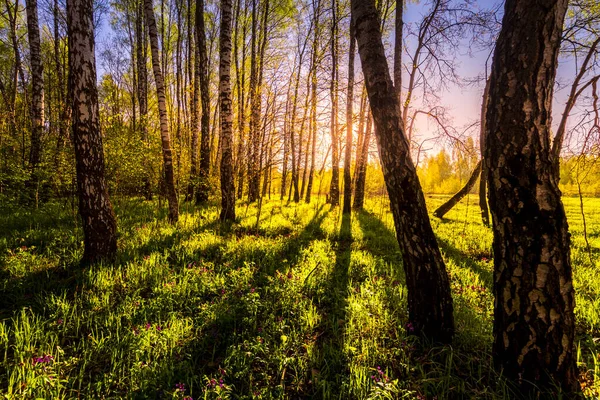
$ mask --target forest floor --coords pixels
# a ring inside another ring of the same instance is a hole
[[[406,291],[392,219],[384,199],[368,199],[366,210],[345,218],[321,198],[308,205],[265,200],[257,222],[257,205],[238,204],[239,223],[223,228],[217,221],[217,207],[182,205],[180,221],[175,227],[166,223],[166,210],[153,201],[115,199],[119,228],[119,253],[117,261],[83,268],[76,264],[82,255],[82,233],[75,210],[68,204],[48,204],[33,213],[14,207],[0,210],[0,398],[115,398],[274,399],[278,398],[371,399],[496,399],[517,397],[492,368],[490,352],[492,333],[492,231],[481,224],[475,195],[463,200],[444,220],[431,219],[451,276],[457,331],[453,346],[432,347],[419,343],[406,324]],[[582,384],[589,399],[600,395],[600,199],[584,199],[589,250],[585,243],[578,198],[564,198],[572,235],[577,324],[577,357]],[[430,212],[446,198],[433,196],[427,199]]]

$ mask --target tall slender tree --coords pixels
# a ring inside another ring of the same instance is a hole
[[[67,13],[69,64],[69,83],[71,96],[72,120],[72,134],[75,152],[77,183],[77,189],[79,200],[79,211],[83,222],[84,238],[83,262],[91,262],[114,256],[117,250],[116,220],[109,197],[106,183],[102,139],[100,127],[94,46],[93,0],[67,0]]]
[[[147,59],[147,33],[144,21],[144,0],[137,0],[137,14],[135,23],[136,43],[137,94],[139,109],[139,125],[141,140],[147,146],[149,141],[148,130],[148,82]],[[150,172],[145,169],[142,183],[144,196],[148,200],[152,200],[152,190],[150,180]]]
[[[352,208],[351,200],[352,194],[352,182],[351,169],[353,125],[353,104],[354,98],[353,94],[354,84],[354,75],[355,41],[354,25],[350,17],[350,40],[348,66],[348,83],[347,90],[346,113],[346,140],[345,147],[344,170],[344,188],[343,209],[343,213],[350,213]]]
[[[221,160],[220,166],[221,180],[221,206],[220,221],[235,221],[235,192],[233,172],[233,131],[232,124],[233,118],[232,114],[231,73],[231,62],[232,44],[231,37],[232,15],[232,0],[221,0],[220,45],[219,86],[219,104]]]
[[[36,195],[36,205],[37,203],[38,183],[39,179],[38,168],[41,161],[41,140],[44,129],[44,74],[41,53],[40,29],[39,28],[37,0],[27,0],[26,5],[26,9],[28,32],[31,69],[32,94],[31,99],[31,118],[32,122],[31,137],[31,143],[29,159],[29,163],[31,175],[29,182],[33,191]]]
[[[571,394],[579,390],[573,348],[575,332],[574,297],[568,226],[558,186],[559,177],[550,142],[552,97],[563,23],[568,4],[568,0],[506,0],[501,31],[497,40],[492,67],[486,123],[485,159],[488,163],[489,200],[494,232],[494,330],[493,357],[495,365],[503,371],[503,375],[514,381],[526,392],[551,391],[556,385]]]
[[[332,206],[339,206],[339,143],[338,120],[338,79],[339,75],[338,56],[339,49],[338,36],[338,0],[332,0],[331,7],[332,20],[331,21],[331,61],[332,59],[330,88],[331,102],[331,131],[332,153],[332,176],[329,196],[329,200]]]
[[[311,161],[308,179],[305,202],[310,204],[312,191],[315,167],[316,157],[317,113],[317,64],[319,57],[319,47],[321,30],[320,25],[321,0],[312,0],[313,10],[313,16],[314,22],[311,61],[311,67],[312,71],[310,87],[311,87],[310,105],[311,109],[310,115],[311,121]]]
[[[398,241],[401,249],[408,293],[409,320],[416,332],[426,336],[435,341],[450,342],[454,332],[453,308],[447,272],[429,220],[424,197],[415,169],[410,157],[410,147],[401,122],[398,100],[389,72],[381,35],[378,13],[373,0],[352,0],[352,18],[355,24],[356,35],[363,73],[375,125],[375,132],[378,139],[379,152]]]
[[[204,18],[204,0],[196,0],[196,45],[198,49],[197,54],[199,66],[198,71],[200,82],[200,93],[202,110],[201,119],[201,136],[199,166],[199,184],[196,194],[196,202],[201,203],[207,201],[210,189],[208,180],[210,172],[210,137],[209,133],[210,115],[210,102],[209,85],[208,60],[206,46],[206,38]]]
[[[169,130],[169,120],[167,112],[167,105],[165,88],[163,74],[161,68],[161,61],[158,43],[158,35],[152,0],[145,0],[145,15],[150,39],[152,64],[155,80],[158,102],[161,136],[163,160],[164,174],[164,179],[169,207],[169,220],[173,223],[177,222],[179,214],[177,194],[175,187],[173,165],[173,156],[171,146],[171,140]]]

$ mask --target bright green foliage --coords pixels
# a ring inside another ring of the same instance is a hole
[[[118,261],[83,269],[75,265],[82,253],[82,234],[75,210],[68,204],[49,203],[33,213],[14,208],[1,210],[0,237],[0,393],[7,398],[162,398],[228,399],[321,398],[333,399],[464,398],[499,399],[512,397],[512,393],[491,367],[492,287],[491,231],[481,225],[475,197],[470,195],[441,221],[432,220],[450,272],[455,305],[457,333],[453,347],[421,346],[406,325],[406,295],[399,252],[385,198],[367,200],[367,211],[353,214],[351,224],[337,209],[331,210],[322,197],[307,206],[264,200],[257,225],[257,205],[238,204],[240,221],[227,229],[218,223],[216,206],[182,208],[180,222],[174,227],[165,221],[166,210],[151,201],[115,200],[120,232]],[[578,360],[589,398],[599,396],[600,280],[598,276],[600,241],[600,200],[585,199],[591,255],[585,249],[578,199],[565,199],[572,233],[578,322]],[[432,211],[444,198],[428,198]]]

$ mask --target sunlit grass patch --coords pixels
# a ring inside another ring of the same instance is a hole
[[[492,312],[492,232],[481,223],[474,196],[448,213],[446,221],[431,219],[451,278],[457,333],[453,346],[433,347],[417,341],[407,324],[404,274],[391,216],[383,199],[368,199],[367,209],[348,218],[319,199],[310,204],[264,200],[260,208],[255,204],[239,203],[236,224],[221,227],[216,204],[199,207],[183,204],[180,222],[173,227],[166,222],[165,209],[139,199],[115,201],[119,223],[119,253],[116,260],[84,268],[76,263],[82,252],[81,233],[70,207],[51,205],[31,213],[17,212],[0,229],[0,391],[7,398],[208,398],[323,398],[327,399],[468,398],[497,399],[514,397],[491,366]],[[565,199],[573,240],[572,253],[577,294],[578,356],[583,385],[591,398],[598,395],[600,286],[597,272],[600,249],[598,201],[584,198],[589,248],[585,243],[578,199]],[[430,210],[442,202],[441,198],[430,198]]]

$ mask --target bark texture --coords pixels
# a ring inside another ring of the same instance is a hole
[[[488,184],[494,236],[494,333],[493,358],[496,366],[503,371],[503,375],[517,383],[523,392],[553,391],[557,385],[569,394],[578,390],[578,385],[573,346],[575,332],[574,299],[568,227],[558,185],[559,177],[553,163],[550,140],[553,89],[563,22],[568,0],[508,0],[505,5],[502,29],[497,41],[492,68],[487,116],[485,157],[489,166]]]
[[[93,19],[93,0],[67,0],[67,12],[69,63],[69,78],[72,112],[72,130],[76,164],[77,186],[79,201],[79,211],[83,222],[84,238],[84,249],[83,262],[94,262],[104,258],[112,258],[117,251],[116,220],[109,197],[105,177],[105,170],[102,139],[100,127],[94,44]]]
[[[164,171],[164,175],[169,211],[168,220],[173,223],[177,222],[179,213],[177,194],[175,188],[173,165],[173,158],[167,110],[166,95],[163,75],[161,69],[161,62],[160,53],[158,45],[158,35],[152,0],[145,0],[145,14],[150,40],[152,64],[155,80],[158,102],[161,136]]]
[[[352,0],[352,16],[355,26],[359,52],[374,121],[380,156],[398,241],[402,254],[408,294],[409,320],[416,332],[438,342],[450,342],[454,333],[453,308],[448,277],[445,266],[429,221],[423,193],[410,154],[409,144],[400,119],[398,99],[390,76],[381,36],[378,14],[373,0]]]
[[[221,206],[220,221],[235,221],[235,192],[233,170],[233,127],[232,104],[231,81],[231,64],[232,44],[231,37],[232,15],[232,4],[231,0],[221,0],[220,50],[219,81],[219,99],[220,109],[219,113],[220,123],[220,136],[221,158],[220,168],[221,178]]]

